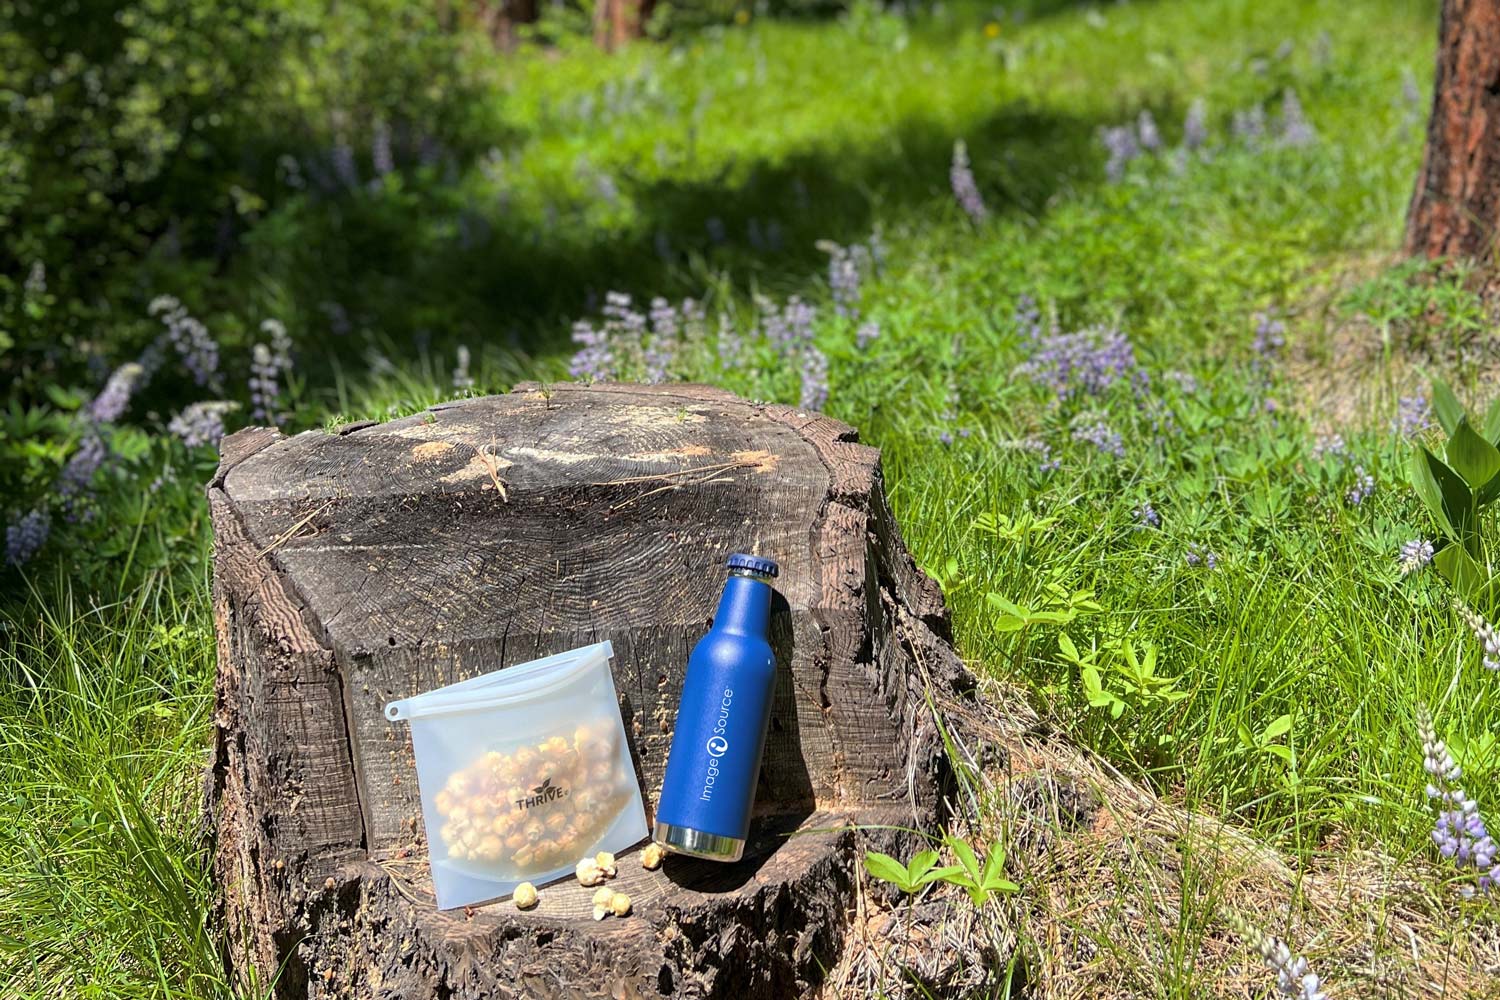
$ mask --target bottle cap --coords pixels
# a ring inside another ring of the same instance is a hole
[[[726,564],[729,569],[743,569],[758,574],[774,578],[779,574],[778,564],[772,559],[741,553],[735,553],[728,558]]]

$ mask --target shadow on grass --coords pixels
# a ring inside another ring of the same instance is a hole
[[[877,226],[892,229],[933,213],[964,222],[948,188],[954,133],[925,119],[879,137],[861,149],[809,150],[772,163],[759,161],[746,171],[697,182],[618,183],[638,211],[632,227],[608,231],[576,215],[538,221],[500,211],[489,217],[438,188],[426,196],[355,198],[316,209],[299,245],[269,265],[295,297],[300,315],[316,319],[323,302],[338,301],[363,326],[386,335],[397,352],[447,349],[457,343],[506,345],[539,355],[568,350],[569,319],[588,314],[609,290],[627,291],[636,298],[698,296],[719,275],[741,290],[752,287],[779,296],[812,291],[826,269],[827,255],[815,245],[821,239],[848,244],[866,239]],[[988,206],[993,216],[1041,216],[1055,197],[1102,181],[1096,132],[1101,122],[1016,105],[966,129],[963,135]]]

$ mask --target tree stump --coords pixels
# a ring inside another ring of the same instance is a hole
[[[885,503],[878,454],[843,423],[783,406],[755,404],[699,386],[522,385],[509,395],[452,402],[404,419],[288,438],[261,428],[228,437],[209,493],[215,537],[214,606],[218,640],[217,739],[206,794],[220,922],[234,971],[283,997],[790,997],[814,988],[839,959],[849,929],[860,850],[911,851],[911,836],[890,827],[934,829],[951,776],[930,699],[952,699],[973,684],[950,647],[949,621],[938,588],[911,561]],[[709,625],[729,551],[755,551],[780,560],[783,606],[772,627],[780,672],[747,857],[733,866],[674,857],[657,873],[624,856],[615,886],[635,899],[634,915],[597,924],[589,916],[590,892],[573,882],[543,888],[541,906],[523,914],[507,903],[443,913],[433,907],[409,729],[384,719],[385,703],[469,676],[603,639],[613,640],[615,681],[649,811],[660,783],[688,651]]]

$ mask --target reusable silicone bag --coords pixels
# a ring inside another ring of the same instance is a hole
[[[523,881],[541,883],[572,873],[577,862],[600,851],[621,852],[647,836],[646,818],[611,675],[612,646],[608,641],[496,671],[386,705],[387,719],[410,722],[435,896],[441,910],[504,897]]]

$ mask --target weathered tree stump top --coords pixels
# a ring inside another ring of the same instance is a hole
[[[852,862],[850,824],[931,825],[939,798],[943,761],[916,664],[925,648],[940,685],[965,683],[946,643],[946,619],[937,590],[909,561],[883,501],[876,453],[831,419],[695,386],[562,386],[450,403],[402,420],[284,438],[270,431],[245,431],[226,440],[222,467],[210,489],[216,531],[220,746],[213,777],[218,872],[232,939],[238,922],[254,924],[243,957],[289,965],[284,995],[306,995],[324,969],[362,996],[413,995],[442,981],[463,996],[506,996],[508,977],[547,976],[578,987],[602,976],[644,993],[728,991],[727,971],[750,962],[750,995],[775,995],[815,980],[839,943]],[[772,629],[780,671],[747,860],[730,866],[672,858],[665,872],[647,873],[627,857],[617,886],[637,900],[634,917],[600,925],[587,918],[590,893],[573,883],[542,890],[542,905],[529,914],[496,904],[469,916],[433,910],[409,733],[383,717],[385,703],[483,672],[607,638],[615,645],[614,675],[644,794],[655,804],[688,652],[710,623],[728,551],[757,551],[780,560],[783,606]],[[536,979],[530,991],[571,996]]]

